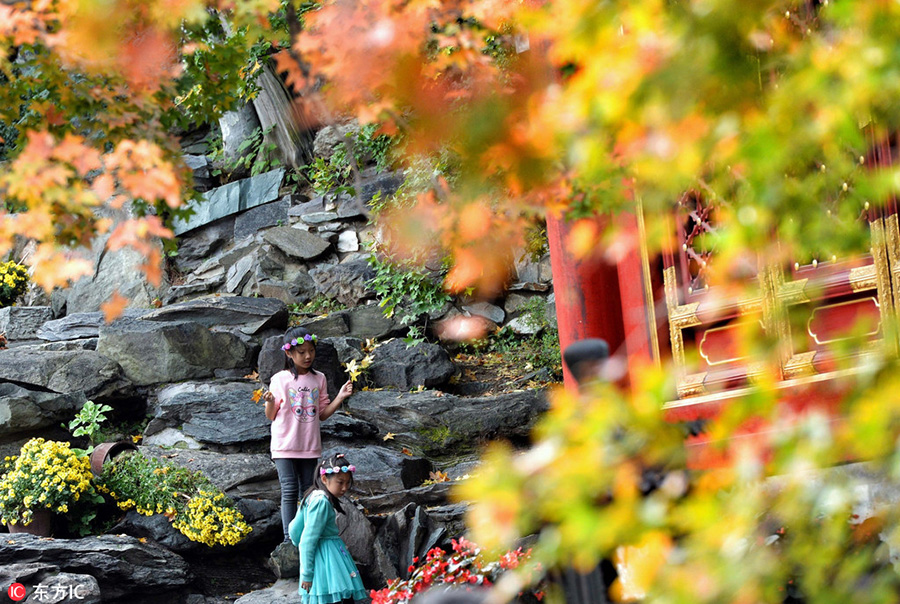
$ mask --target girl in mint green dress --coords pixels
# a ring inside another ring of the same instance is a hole
[[[305,494],[294,519],[289,526],[289,534],[292,542],[299,547],[300,561],[300,581],[299,592],[302,604],[334,604],[366,599],[366,593],[356,565],[339,535],[336,520],[336,511],[343,513],[339,499],[352,487],[355,467],[341,454],[329,458],[320,463],[315,473],[313,486]]]

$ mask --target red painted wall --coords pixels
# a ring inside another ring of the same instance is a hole
[[[587,338],[603,338],[609,343],[612,356],[625,355],[623,344],[625,339],[619,281],[618,267],[604,259],[600,250],[589,258],[582,260],[576,259],[568,250],[566,244],[571,225],[562,218],[547,216],[547,231],[553,277],[556,310],[561,351],[576,340]],[[567,389],[576,389],[575,380],[564,366],[564,382]]]

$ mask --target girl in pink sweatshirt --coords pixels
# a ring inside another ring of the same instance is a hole
[[[313,485],[313,474],[322,450],[321,443],[320,422],[330,417],[353,391],[352,382],[346,381],[333,401],[329,400],[325,375],[312,369],[317,337],[301,327],[294,327],[284,334],[282,349],[286,355],[285,369],[272,376],[268,391],[264,395],[266,416],[271,422],[271,455],[276,467],[281,488],[282,520],[285,541],[289,541],[288,527],[296,514],[300,494]]]

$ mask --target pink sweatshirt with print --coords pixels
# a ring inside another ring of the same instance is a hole
[[[330,402],[327,391],[327,384],[325,376],[319,372],[311,371],[295,378],[289,370],[283,370],[272,377],[269,388],[275,397],[278,408],[271,425],[271,458],[318,458],[321,454],[321,442],[319,412]]]

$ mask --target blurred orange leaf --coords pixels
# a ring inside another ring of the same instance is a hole
[[[111,322],[120,316],[128,305],[128,299],[121,295],[120,295],[118,291],[114,291],[110,299],[102,304],[100,308],[104,314],[105,319],[107,323]]]

